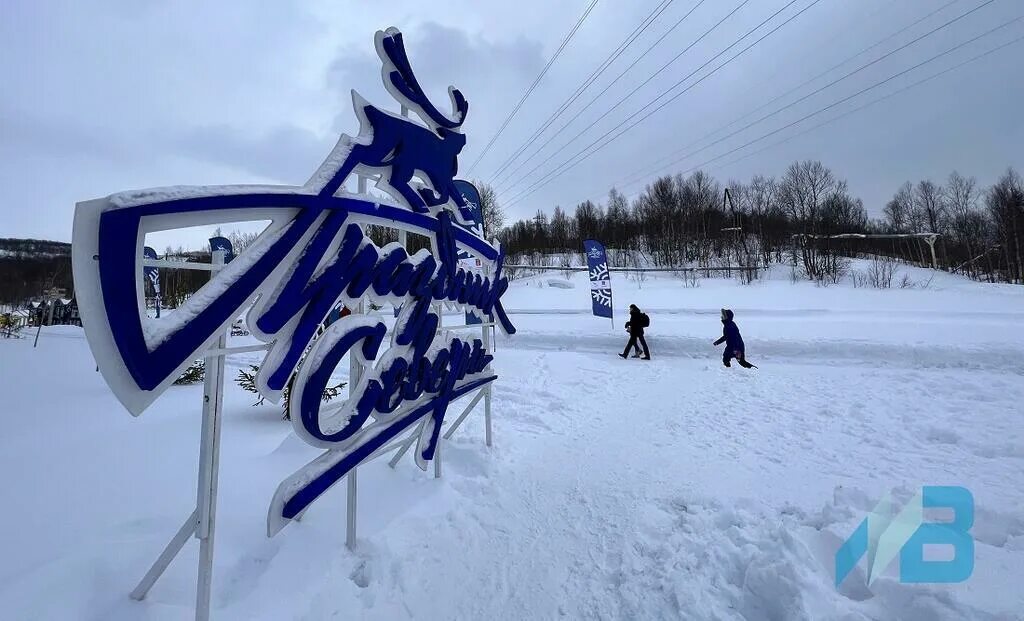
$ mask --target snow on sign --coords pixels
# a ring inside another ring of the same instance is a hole
[[[502,274],[503,250],[470,231],[472,215],[456,185],[457,158],[467,139],[460,131],[469,107],[460,90],[449,88],[452,111],[444,114],[428,99],[413,73],[400,32],[392,28],[375,35],[385,89],[423,123],[374,107],[353,91],[353,104],[361,126],[356,138],[345,135],[303,187],[249,186],[179,187],[126,192],[77,204],[73,244],[75,282],[89,345],[111,390],[133,415],[139,415],[197,358],[224,360],[224,332],[248,306],[247,324],[267,351],[255,383],[263,396],[276,401],[296,374],[290,397],[290,417],[297,436],[326,452],[282,482],[269,505],[268,536],[277,533],[341,478],[406,431],[421,469],[434,458],[448,404],[495,381],[486,329],[497,324],[506,335],[516,332],[500,303],[509,281]],[[267,230],[228,264],[216,264],[209,282],[176,311],[157,321],[145,315],[141,290],[142,252],[146,232],[251,220],[270,220]],[[200,505],[181,531],[202,538],[212,527],[221,386],[208,383],[204,406],[204,431],[200,471]],[[433,248],[410,255],[398,243],[379,248],[364,234],[364,226],[375,224],[428,236]],[[479,337],[467,340],[441,328],[441,308],[446,305],[472,311],[492,321]],[[317,337],[322,321],[340,303],[355,310],[365,300],[402,306],[391,333],[380,317],[356,313],[336,321]],[[322,407],[321,394],[347,353],[353,364],[349,399]],[[456,260],[461,250],[483,266],[483,274],[469,271]],[[373,179],[390,200],[364,193],[365,179]],[[136,591],[142,596],[163,569],[155,567]],[[350,176],[359,178],[359,194],[343,185]]]

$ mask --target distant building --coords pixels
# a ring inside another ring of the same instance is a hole
[[[24,310],[28,318],[28,323],[33,326],[46,325],[73,325],[82,326],[77,301],[73,298],[54,298],[54,299],[30,302]]]

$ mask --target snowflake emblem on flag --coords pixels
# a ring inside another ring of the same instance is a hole
[[[611,308],[611,289],[595,289],[591,291],[592,298],[598,303]]]
[[[593,281],[598,281],[609,280],[610,277],[607,262],[596,265],[590,272],[590,279]]]

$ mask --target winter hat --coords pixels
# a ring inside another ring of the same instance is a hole
[[[734,314],[732,310],[722,308],[721,311],[721,317],[722,321],[733,320]]]

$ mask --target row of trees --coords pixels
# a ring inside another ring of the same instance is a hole
[[[835,275],[839,257],[872,254],[925,265],[933,263],[930,250],[921,238],[909,236],[915,233],[937,233],[936,260],[940,268],[992,281],[1024,283],[1024,265],[1021,245],[1024,240],[1024,181],[1010,168],[991,188],[981,188],[975,179],[952,172],[944,186],[928,180],[902,186],[884,208],[881,219],[870,219],[861,200],[852,195],[846,182],[819,161],[794,162],[780,178],[756,176],[748,182],[730,181],[725,187],[701,170],[688,176],[664,176],[651,184],[631,202],[613,188],[604,206],[590,201],[579,203],[571,214],[556,206],[550,215],[540,210],[533,218],[516,222],[501,232],[500,239],[516,261],[580,251],[583,239],[598,239],[614,250],[612,260],[621,266],[700,267],[769,265],[788,259],[800,265],[809,278],[819,279]],[[902,238],[827,239],[831,236],[850,233],[869,235],[908,235]]]
[[[162,305],[173,308],[179,306],[209,280],[209,273],[200,271],[167,269],[161,269]],[[503,229],[505,219],[504,210],[497,204],[495,192],[490,186],[479,184],[484,219],[483,226],[486,235]],[[197,251],[187,250],[179,246],[175,249],[170,247],[165,248],[163,259],[208,263],[212,261],[211,253],[207,250]],[[255,241],[259,234],[254,232],[242,232],[235,230],[225,233],[218,228],[214,231],[213,236],[223,236],[230,240],[235,253],[239,254]],[[370,226],[367,233],[379,247],[398,240],[398,234],[396,229],[381,226]],[[430,238],[421,235],[409,234],[406,241],[406,245],[410,253],[430,246]],[[151,284],[147,280],[144,284],[149,305],[153,303],[154,292]]]
[[[584,238],[600,239],[611,249],[611,260],[621,267],[766,266],[790,259],[812,279],[835,278],[839,257],[869,254],[931,266],[931,251],[919,238],[835,240],[820,237],[845,233],[878,234],[937,233],[936,260],[940,268],[993,282],[1024,283],[1024,180],[1012,169],[1006,171],[992,187],[981,187],[974,178],[954,172],[942,184],[927,180],[901,185],[877,219],[869,218],[861,200],[852,195],[846,182],[818,161],[794,162],[780,178],[756,176],[746,182],[731,181],[724,186],[704,172],[663,177],[652,183],[632,201],[613,188],[604,205],[585,200],[570,213],[559,207],[503,228],[504,214],[492,189],[480,183],[487,238],[498,236],[514,264],[559,254],[578,255]],[[0,304],[18,305],[55,287],[73,291],[69,244],[36,240],[0,239]],[[161,270],[163,303],[168,306],[178,306],[209,279],[208,273],[185,270]],[[170,259],[210,262],[209,252],[167,248],[163,254]],[[226,233],[238,254],[255,239],[257,233]],[[375,226],[369,233],[379,245],[397,239],[395,230]],[[428,246],[429,239],[411,234],[407,242],[411,251]]]
[[[38,298],[51,289],[64,289],[69,296],[73,288],[73,279],[71,265],[71,244],[44,240],[3,238],[0,242],[0,304],[19,307],[29,300]]]

